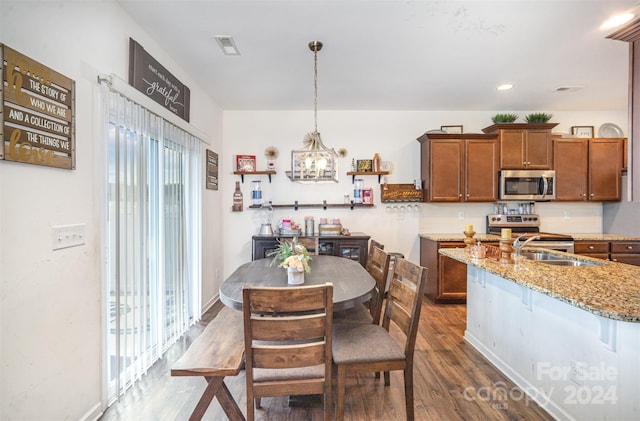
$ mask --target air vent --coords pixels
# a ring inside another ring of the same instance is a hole
[[[236,46],[235,42],[231,36],[219,35],[214,37],[217,43],[220,47],[225,55],[240,55],[240,53]]]
[[[569,92],[581,90],[584,86],[580,85],[577,85],[573,86],[562,86],[555,89],[556,92]]]

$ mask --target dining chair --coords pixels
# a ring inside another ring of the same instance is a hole
[[[304,245],[305,247],[311,255],[318,255],[319,253],[319,239],[316,235],[316,237],[298,237],[297,240],[300,244]]]
[[[379,324],[382,306],[384,299],[386,286],[390,263],[390,256],[380,248],[374,246],[369,253],[366,268],[367,272],[374,278],[375,284],[371,299],[362,305],[358,305],[354,307],[334,313],[333,323],[336,324],[350,323]]]
[[[260,407],[260,397],[299,395],[323,395],[325,420],[332,420],[332,330],[333,286],[330,282],[321,285],[290,287],[243,287],[243,310],[246,369],[247,419],[251,421],[255,419],[255,407]]]
[[[427,269],[401,258],[395,263],[384,313],[381,325],[369,324],[336,324],[333,328],[333,360],[337,375],[337,397],[336,418],[340,421],[344,419],[344,410],[347,373],[384,372],[385,387],[390,385],[390,371],[403,370],[406,412],[406,419],[410,421],[414,420],[413,375],[413,358],[423,296],[426,285]],[[404,335],[403,344],[399,344],[389,332],[392,321]]]

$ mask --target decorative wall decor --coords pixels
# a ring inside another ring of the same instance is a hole
[[[142,46],[134,40],[130,38],[129,59],[129,84],[150,98],[170,111],[188,122],[190,117],[190,92],[189,88],[172,75],[172,74],[150,55],[146,52]]]
[[[214,152],[207,149],[206,152],[206,188],[213,190],[218,190],[218,154]]]
[[[257,170],[256,165],[256,155],[236,155],[236,171],[245,172],[254,172]]]
[[[75,169],[75,81],[4,45],[0,44],[1,55],[3,59],[1,67],[4,87],[0,100],[4,105],[0,120],[3,146],[0,150],[0,159],[66,169]]]

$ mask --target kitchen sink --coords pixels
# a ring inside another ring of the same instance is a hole
[[[565,255],[561,255],[540,251],[526,251],[520,253],[521,256],[531,260],[537,261],[541,263],[558,266],[602,266],[604,263],[582,260],[572,259]]]
[[[520,255],[530,260],[545,261],[568,260],[566,256],[563,256],[555,254],[545,252],[541,251],[527,251],[525,252],[521,252]]]
[[[560,266],[601,266],[604,264],[590,261],[577,260],[567,259],[553,259],[549,260],[540,260],[540,263],[551,265]]]

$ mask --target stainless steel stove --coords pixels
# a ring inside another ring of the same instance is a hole
[[[508,228],[512,230],[512,235],[515,237],[523,236],[528,237],[536,235],[541,237],[528,243],[533,247],[545,248],[572,253],[574,252],[574,241],[572,237],[566,234],[548,233],[540,231],[540,217],[536,214],[491,214],[487,216],[487,223],[486,232],[492,234],[501,235],[501,228]]]

